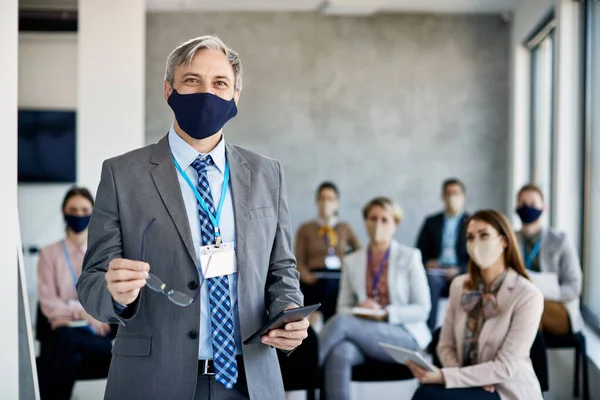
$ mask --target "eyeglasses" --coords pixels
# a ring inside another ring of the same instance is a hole
[[[162,280],[150,272],[146,281],[146,286],[156,292],[164,294],[171,302],[181,307],[185,307],[189,306],[196,301],[200,292],[205,279],[203,273],[200,284],[193,298],[180,291],[171,289],[170,291],[166,289],[167,285]],[[145,240],[147,232],[155,221],[154,217],[145,228],[142,234],[140,260],[144,262],[145,260]],[[212,256],[207,261],[206,273],[207,272]]]

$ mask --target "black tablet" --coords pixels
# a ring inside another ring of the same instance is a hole
[[[272,330],[280,328],[291,322],[300,321],[305,318],[320,307],[321,303],[313,305],[291,309],[283,311],[273,318],[271,320],[243,342],[245,345],[257,343],[261,343],[261,337],[265,335]]]

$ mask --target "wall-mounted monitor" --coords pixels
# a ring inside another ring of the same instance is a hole
[[[76,112],[69,111],[30,110],[20,108],[18,116],[18,182],[23,183],[74,183],[76,179]]]

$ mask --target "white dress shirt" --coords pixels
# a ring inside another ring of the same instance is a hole
[[[211,320],[208,286],[208,282],[204,281],[202,285],[200,294],[201,308],[199,336],[199,346],[198,359],[213,359]],[[171,126],[168,138],[171,151],[177,161],[192,182],[198,184],[198,172],[190,165],[201,154],[183,140]],[[208,167],[207,174],[215,210],[220,201],[226,162],[225,142],[223,138],[218,145],[209,153],[215,163]],[[199,251],[202,245],[201,241],[199,216],[197,208],[197,200],[193,191],[179,172],[177,174],[187,214],[195,249],[198,267],[200,258]],[[226,193],[219,223],[220,232],[224,243],[235,242],[236,233],[234,212],[230,186]],[[237,295],[237,274],[228,275],[233,317],[234,333],[237,354],[242,354],[242,350]],[[202,276],[199,280],[202,284]],[[198,268],[200,275],[202,271]]]

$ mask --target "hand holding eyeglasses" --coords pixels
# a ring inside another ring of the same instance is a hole
[[[114,301],[126,305],[133,303],[139,295],[140,289],[146,285],[146,279],[148,278],[150,268],[149,263],[119,258],[114,259],[110,262],[108,270],[105,275],[108,289],[111,294]]]

